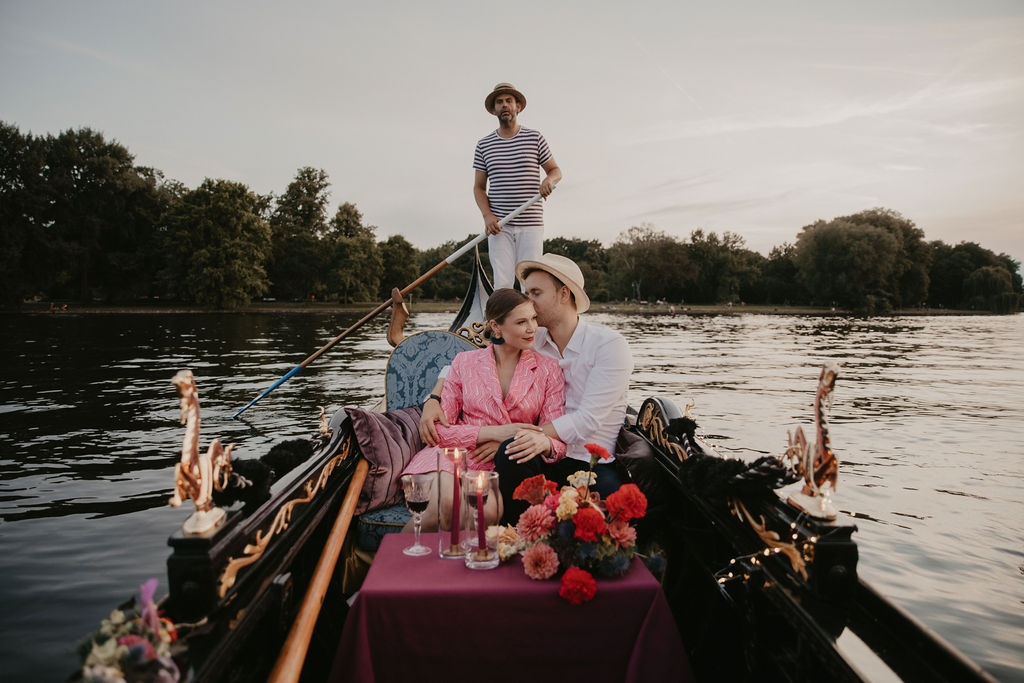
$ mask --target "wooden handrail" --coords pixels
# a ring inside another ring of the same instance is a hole
[[[368,462],[360,457],[336,519],[316,567],[297,617],[291,628],[275,666],[268,679],[272,683],[296,683],[299,679],[315,626],[354,512],[357,501],[368,471]]]

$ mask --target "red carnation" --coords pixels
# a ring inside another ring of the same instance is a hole
[[[601,512],[591,507],[584,507],[577,512],[573,518],[575,526],[575,530],[574,534],[576,538],[586,541],[596,541],[598,536],[604,533],[607,528],[605,521]]]
[[[528,502],[532,505],[542,503],[547,495],[556,493],[558,489],[556,483],[548,480],[541,474],[522,480],[513,493],[513,498],[517,500],[523,500]]]
[[[621,519],[627,521],[645,516],[647,501],[645,496],[635,484],[625,484],[606,498],[606,506],[610,519]]]
[[[563,575],[559,595],[573,604],[579,604],[591,600],[596,592],[596,582],[589,572],[576,568],[569,568]]]
[[[607,460],[607,459],[611,458],[611,454],[603,447],[597,444],[591,443],[585,445],[586,450],[593,456],[597,456],[601,459]]]

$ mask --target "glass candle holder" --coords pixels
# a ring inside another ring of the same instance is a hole
[[[465,555],[465,548],[472,533],[471,520],[461,493],[461,477],[466,469],[466,451],[458,448],[437,448],[437,469],[439,476],[437,491],[437,499],[439,542],[439,556],[444,559],[462,559]],[[455,477],[450,473],[454,471]]]
[[[468,471],[462,475],[460,487],[463,500],[463,505],[469,514],[471,526],[471,530],[465,549],[465,558],[466,566],[472,569],[492,569],[498,566],[499,560],[497,545],[497,534],[487,534],[488,525],[497,524],[499,495],[498,480],[498,473],[491,471]]]

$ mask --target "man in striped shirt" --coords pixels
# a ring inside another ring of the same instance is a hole
[[[538,259],[543,252],[543,204],[539,201],[503,227],[498,225],[499,221],[539,192],[546,198],[563,176],[552,155],[544,138],[538,131],[521,127],[517,120],[518,114],[526,108],[526,97],[509,83],[499,83],[485,99],[485,109],[498,118],[498,129],[477,142],[473,165],[475,172],[474,197],[484,219],[495,288],[514,287],[514,266],[518,261]],[[546,173],[543,182],[540,177],[541,168]]]

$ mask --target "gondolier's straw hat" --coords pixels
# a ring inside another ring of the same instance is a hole
[[[520,282],[525,279],[524,271],[537,269],[547,272],[559,280],[568,287],[574,296],[576,305],[577,313],[582,313],[589,309],[590,301],[584,290],[584,278],[580,268],[575,262],[568,258],[557,254],[545,253],[537,260],[528,260],[520,261],[516,266],[516,272]]]
[[[499,83],[493,87],[492,91],[485,99],[485,109],[490,113],[494,114],[493,107],[495,98],[499,95],[509,93],[515,96],[520,105],[520,111],[525,110],[527,102],[525,96],[510,83]]]

